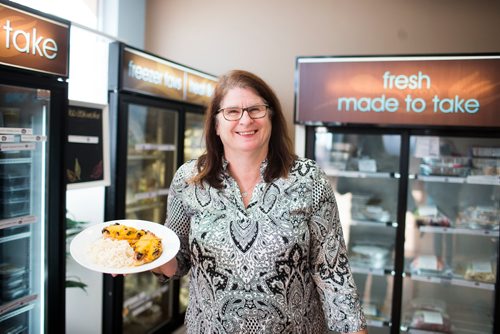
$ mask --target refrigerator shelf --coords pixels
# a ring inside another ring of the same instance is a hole
[[[38,298],[38,295],[34,294],[26,296],[25,296],[2,305],[0,305],[0,315],[2,315],[13,310],[18,310],[22,307],[29,304],[33,304]]]
[[[3,237],[0,238],[0,244],[12,241],[28,238],[30,238],[32,234],[31,232],[23,232],[25,233],[20,233]]]
[[[0,316],[0,323],[2,323],[4,321],[24,313],[29,311],[33,309],[35,305],[33,304],[35,303],[31,303],[29,304],[18,308],[11,312],[6,313]]]
[[[351,171],[347,171],[330,168],[326,165],[323,169],[327,176],[334,177],[358,178],[377,178],[386,179],[399,178],[399,173],[395,173],[391,172],[390,173],[378,172],[369,172]]]
[[[490,283],[486,283],[475,281],[471,281],[463,279],[458,278],[444,277],[431,276],[417,275],[409,273],[406,273],[405,277],[409,277],[412,279],[410,280],[432,283],[448,285],[459,286],[464,287],[475,288],[483,290],[494,291],[495,289],[495,284]]]
[[[351,269],[353,273],[360,274],[371,274],[377,276],[386,276],[390,275],[392,276],[394,275],[394,271],[393,269],[381,268],[376,268],[366,267],[356,266],[356,264],[351,264]]]
[[[136,161],[137,162],[141,162],[144,160],[150,160],[155,161],[159,159],[159,157],[157,156],[152,155],[148,154],[132,154],[127,156],[127,160],[128,162],[132,162]]]
[[[351,225],[354,226],[361,226],[380,227],[380,228],[384,227],[392,227],[397,228],[398,224],[398,223],[393,221],[383,222],[372,221],[352,219],[351,221]]]
[[[386,319],[384,320],[370,319],[368,316],[366,320],[367,321],[367,325],[369,326],[381,328],[387,327],[391,327],[391,322],[388,320]]]
[[[31,157],[29,158],[8,158],[0,159],[0,164],[6,164],[4,165],[11,164],[30,164],[32,163],[32,159]]]
[[[423,226],[419,226],[419,232],[450,234],[466,235],[481,236],[491,237],[498,238],[500,237],[498,230],[478,229],[469,229],[463,228],[445,227]]]
[[[0,230],[3,229],[16,226],[23,226],[28,224],[35,223],[37,218],[33,215],[27,215],[29,216],[24,216],[8,219],[4,219],[0,220]]]
[[[436,176],[428,175],[430,176],[417,174],[412,178],[428,182],[452,183],[469,184],[496,185],[500,185],[500,176],[470,176],[464,177],[442,176]]]

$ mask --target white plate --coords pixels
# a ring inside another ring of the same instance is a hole
[[[177,253],[180,247],[180,242],[178,237],[173,231],[162,224],[140,220],[116,220],[93,225],[87,228],[75,236],[70,245],[70,252],[75,261],[81,265],[91,270],[111,274],[129,274],[147,271],[155,268],[171,260]],[[143,229],[153,233],[162,240],[163,252],[159,258],[151,262],[139,266],[116,268],[99,265],[91,262],[88,255],[88,250],[93,243],[102,237],[102,228],[118,223],[126,226],[133,227],[137,229]]]

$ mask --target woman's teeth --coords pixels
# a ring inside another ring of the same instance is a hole
[[[257,131],[247,131],[243,132],[239,132],[240,135],[251,135],[255,133]]]

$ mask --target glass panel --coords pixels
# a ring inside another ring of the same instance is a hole
[[[202,114],[191,113],[187,112],[186,115],[186,125],[184,141],[184,161],[198,158],[205,151],[205,145],[203,136],[204,126],[204,115]]]
[[[0,284],[1,288],[0,303],[0,328],[19,328],[32,332],[40,332],[43,327],[44,315],[43,309],[45,274],[45,257],[46,191],[47,179],[46,155],[47,121],[50,96],[50,91],[3,85],[0,85]],[[34,312],[27,312],[33,308]]]
[[[431,329],[437,331],[448,331],[452,329],[454,333],[492,333],[494,305],[494,297],[498,258],[500,203],[500,170],[500,141],[496,139],[456,137],[422,137],[413,137],[410,155],[410,172],[414,174],[409,184],[405,250],[405,269],[407,273],[403,283],[403,305],[402,324],[406,327],[416,329]]]
[[[176,169],[178,115],[176,111],[131,104],[128,106],[129,114],[126,204],[126,218],[145,220],[164,224],[166,217],[166,204],[169,185]],[[148,272],[128,276],[124,277],[124,333],[146,332],[171,318],[171,297],[168,292],[172,290],[170,285],[161,285],[155,277]]]
[[[398,186],[399,161],[401,140],[399,135],[372,135],[335,133],[325,128],[318,127],[315,134],[315,159],[325,171],[336,192],[336,198],[349,255],[349,260],[367,317],[370,333],[390,333],[393,288],[394,257],[397,220]]]

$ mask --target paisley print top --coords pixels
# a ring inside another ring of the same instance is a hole
[[[181,249],[177,256],[179,266],[175,276],[180,277],[190,271],[190,299],[185,322],[188,333],[237,333],[241,334],[286,333],[327,333],[331,330],[342,332],[356,331],[367,327],[346,255],[346,250],[333,191],[324,174],[313,160],[297,159],[288,177],[269,183],[260,182],[255,188],[249,206],[245,208],[235,181],[228,173],[227,162],[224,162],[223,189],[218,190],[207,185],[203,187],[187,182],[196,174],[196,161],[187,162],[177,172],[169,189],[167,225],[178,234],[181,241]],[[265,170],[268,162],[262,162],[261,173]]]

